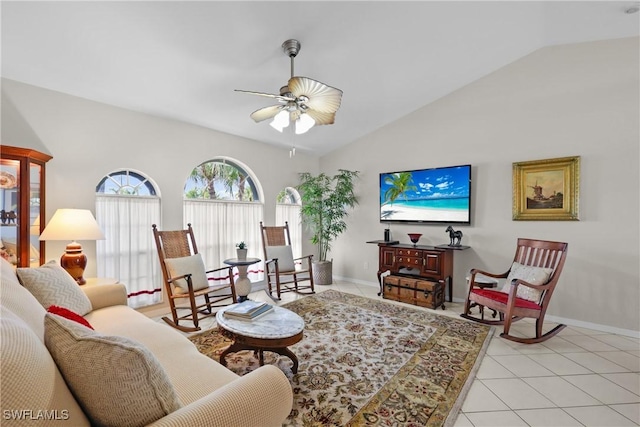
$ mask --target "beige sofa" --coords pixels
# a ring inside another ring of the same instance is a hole
[[[126,305],[126,292],[123,285],[98,285],[81,287],[91,302],[92,310],[83,317],[101,334],[127,337],[140,343],[155,356],[166,373],[181,404],[180,408],[153,422],[153,426],[280,426],[292,409],[292,388],[286,376],[275,366],[265,366],[240,377],[213,360],[201,354],[187,338],[171,328],[146,317]],[[46,311],[30,292],[20,284],[12,266],[1,258],[0,316],[1,348],[1,426],[54,425],[87,426],[91,424],[81,405],[72,393],[46,346],[44,322]],[[114,399],[110,404],[115,412],[121,410],[127,403]],[[113,369],[127,369],[124,365]]]

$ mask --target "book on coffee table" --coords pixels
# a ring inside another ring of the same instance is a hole
[[[259,302],[255,301],[247,300],[225,311],[224,313],[227,317],[236,319],[249,320],[253,319],[267,312],[273,307],[265,302]]]

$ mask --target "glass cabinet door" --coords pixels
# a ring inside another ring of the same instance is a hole
[[[44,218],[45,163],[52,158],[48,155],[31,149],[6,146],[0,146],[1,157],[0,162],[0,255],[15,266],[19,267],[40,266],[44,261],[44,242],[39,242],[39,236],[44,227],[39,218]]]

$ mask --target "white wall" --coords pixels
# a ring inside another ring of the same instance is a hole
[[[362,282],[376,282],[377,247],[364,242],[383,238],[384,225],[379,222],[378,181],[381,172],[472,163],[472,226],[455,227],[464,233],[463,243],[472,249],[454,253],[454,299],[463,299],[465,294],[464,277],[470,268],[476,267],[498,272],[506,271],[513,256],[517,236],[569,242],[568,259],[548,313],[578,323],[602,325],[621,332],[640,331],[639,184],[639,38],[631,38],[543,48],[321,159],[321,170],[332,172],[339,168],[356,169],[362,172],[358,188],[360,204],[350,217],[348,231],[336,241],[331,255],[334,259],[334,274]],[[580,221],[512,221],[512,162],[581,155]],[[393,237],[408,244],[407,232],[422,232],[421,244],[435,245],[449,242],[444,225],[391,225]]]
[[[566,241],[570,244],[567,264],[550,309],[550,315],[625,331],[640,331],[639,182],[639,56],[638,38],[544,48],[319,160],[299,152],[290,160],[287,150],[171,120],[141,114],[2,79],[2,144],[36,148],[55,157],[47,165],[47,217],[60,207],[94,208],[95,186],[106,173],[121,168],[133,168],[151,176],[162,189],[164,228],[182,227],[182,185],[193,166],[215,156],[228,156],[240,160],[256,173],[265,191],[267,221],[273,221],[276,195],[284,186],[297,184],[297,172],[345,168],[363,171],[357,188],[362,202],[349,218],[349,230],[334,243],[334,274],[361,282],[376,283],[377,247],[364,241],[382,238],[384,226],[378,220],[378,176],[380,172],[471,163],[473,167],[473,225],[458,228],[464,232],[463,243],[473,248],[455,254],[454,299],[464,298],[464,275],[473,266],[501,272],[509,266],[517,236]],[[512,162],[576,155],[582,157],[579,222],[511,221]],[[423,232],[422,245],[448,243],[445,226],[393,225],[392,234],[407,243],[406,232]],[[46,259],[58,258],[64,249],[64,242],[48,242]],[[84,244],[90,260],[95,253],[95,245]],[[95,266],[89,264],[87,276],[95,275]],[[304,254],[315,250],[305,241]]]
[[[95,212],[95,187],[107,173],[124,168],[138,170],[153,179],[161,191],[163,223],[163,229],[178,229],[184,227],[182,204],[184,182],[193,168],[204,161],[220,156],[235,158],[254,172],[262,186],[265,199],[265,223],[275,222],[275,202],[277,194],[285,187],[298,185],[298,171],[318,172],[318,159],[299,150],[293,158],[289,157],[288,149],[273,146],[172,120],[151,116],[8,80],[2,79],[2,144],[36,149],[54,156],[47,164],[46,199],[47,221],[60,208],[85,208]],[[95,242],[81,242],[89,260],[85,277],[96,276],[95,253]],[[46,243],[46,259],[59,259],[67,242],[53,242]],[[254,125],[247,119],[247,126]]]

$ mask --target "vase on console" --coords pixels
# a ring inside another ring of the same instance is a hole
[[[422,235],[423,234],[415,233],[408,233],[410,240],[414,245],[414,247],[416,247],[419,240]]]

